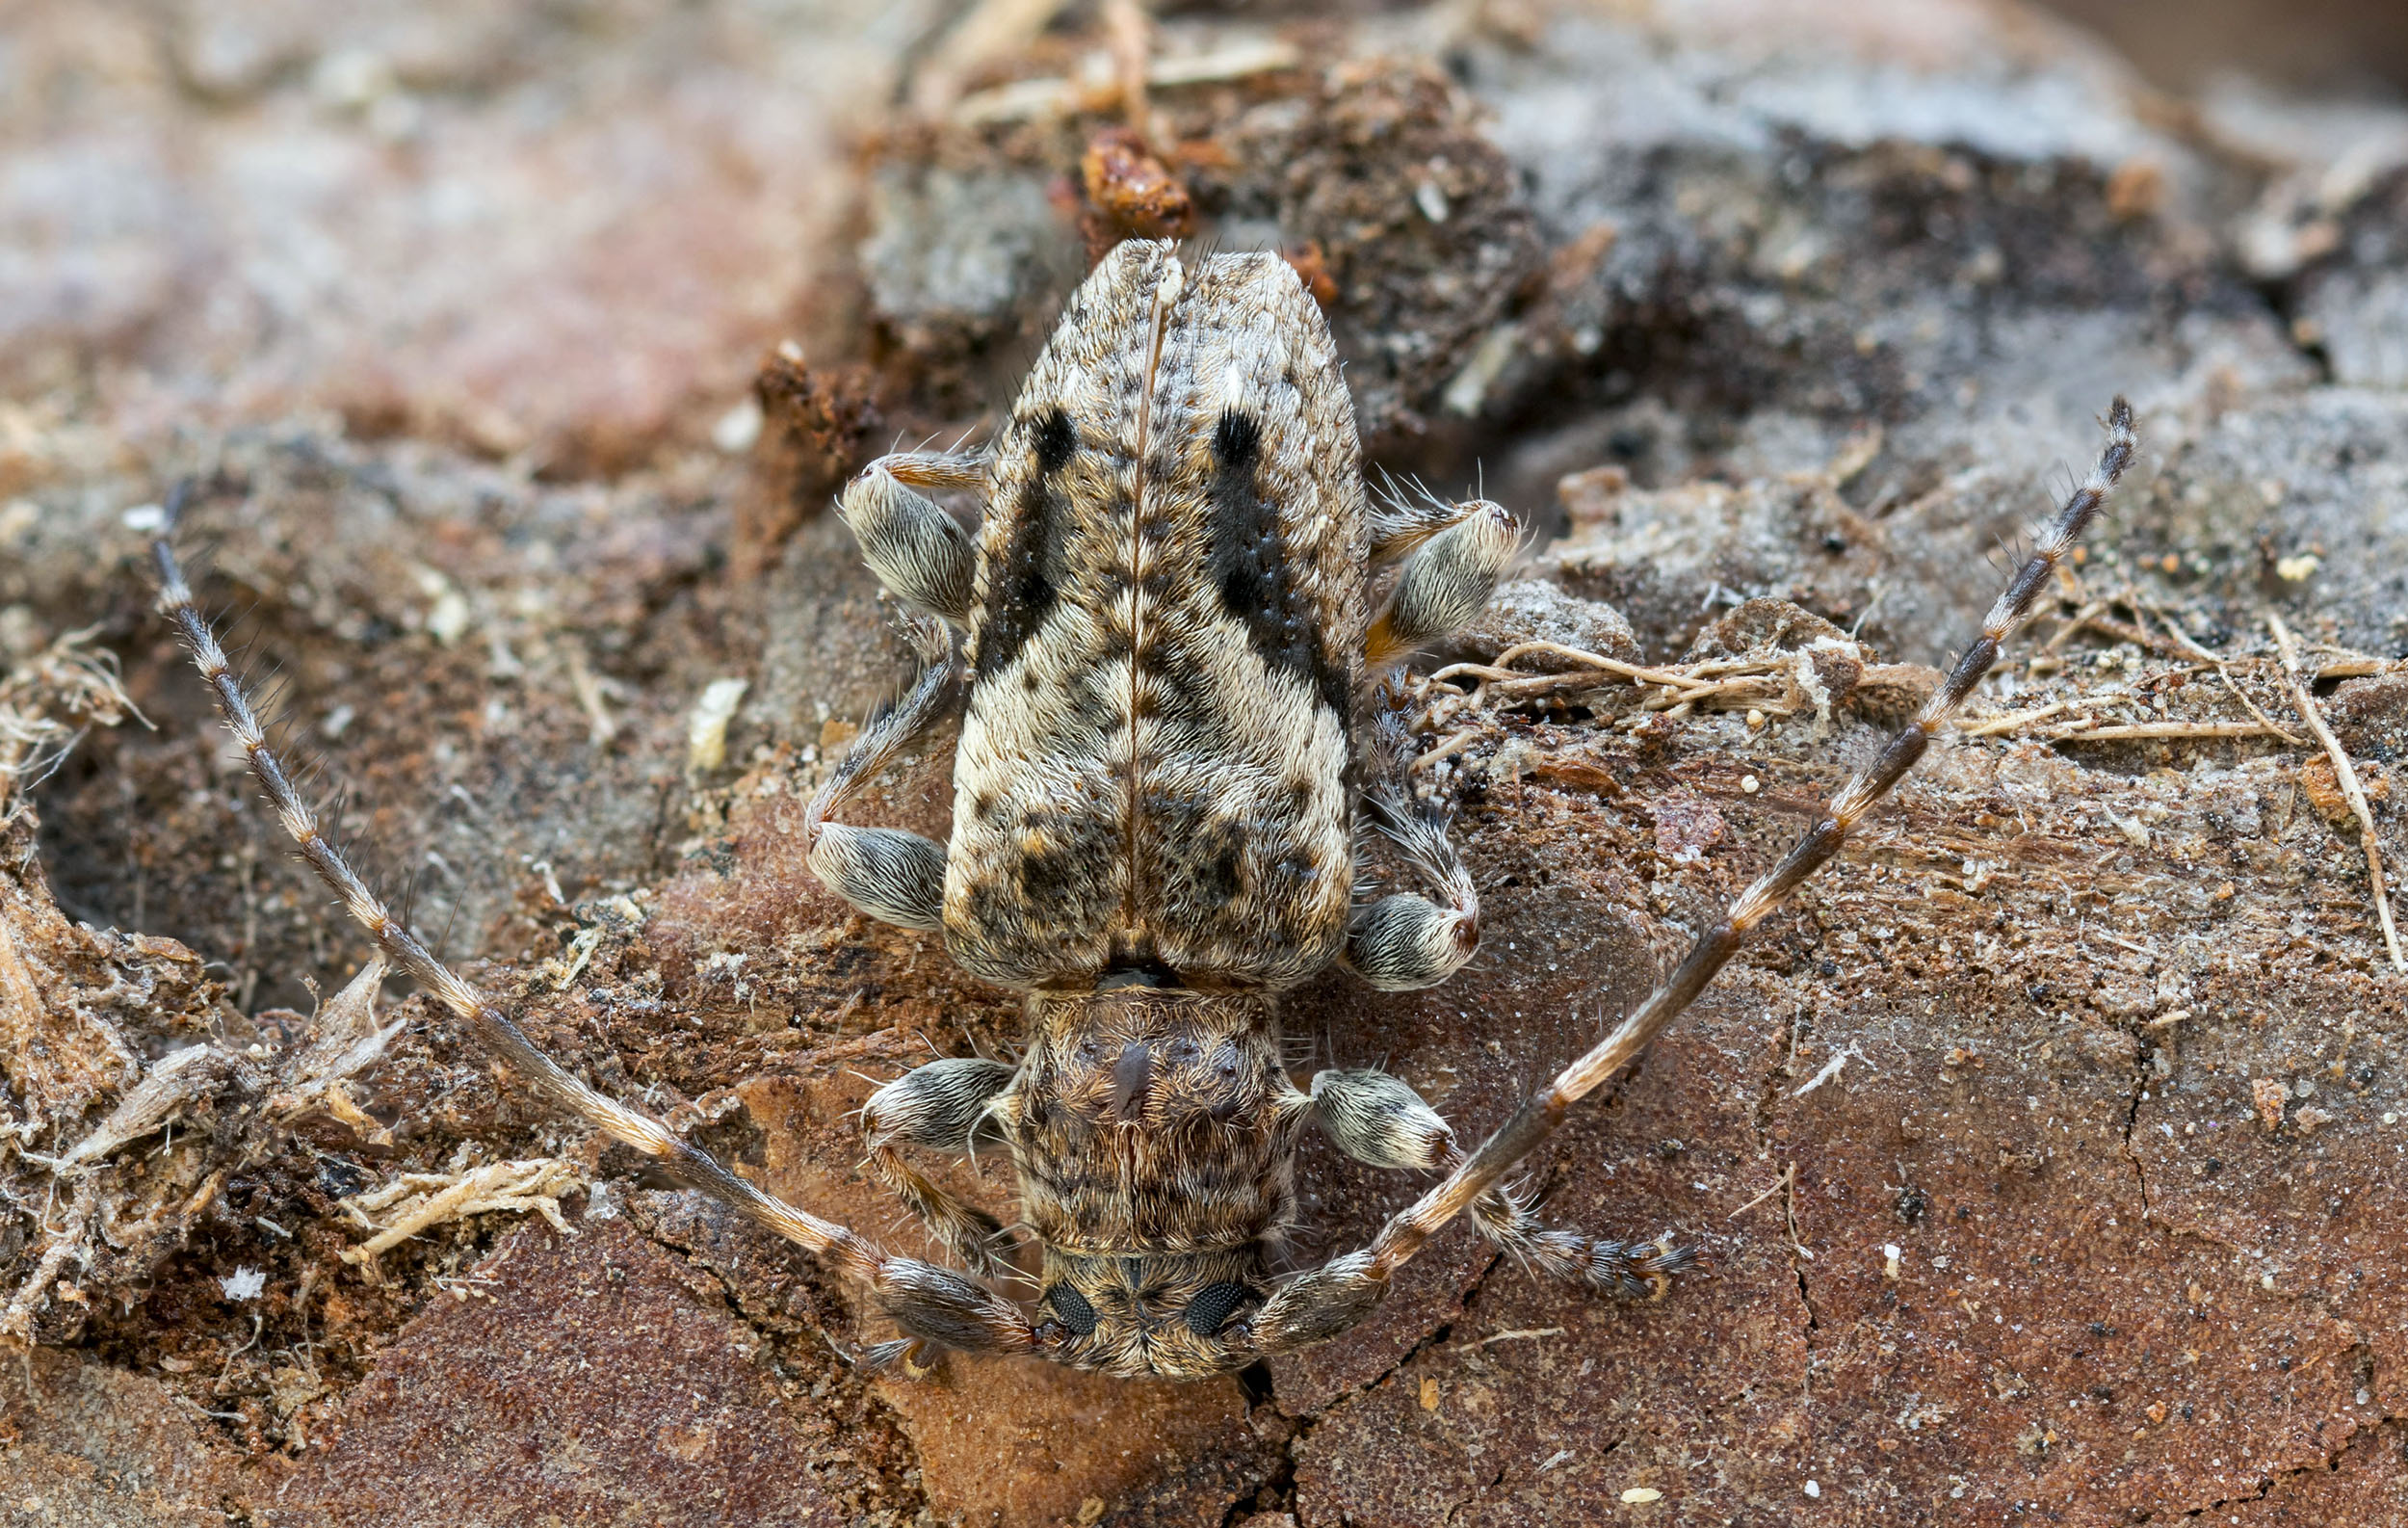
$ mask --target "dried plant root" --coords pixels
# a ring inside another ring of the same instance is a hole
[[[432,1227],[476,1215],[498,1212],[540,1214],[558,1232],[574,1234],[560,1212],[560,1197],[583,1189],[587,1182],[576,1166],[563,1158],[542,1158],[490,1163],[463,1172],[402,1173],[389,1183],[343,1201],[343,1208],[362,1226],[377,1231],[369,1241],[341,1254],[353,1264],[370,1264],[382,1252]]]

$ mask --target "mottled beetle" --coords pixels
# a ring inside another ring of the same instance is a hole
[[[1023,1058],[936,1060],[877,1090],[864,1111],[872,1163],[968,1272],[887,1253],[854,1231],[774,1199],[669,1129],[577,1081],[427,949],[350,870],[276,757],[163,539],[161,609],[176,623],[300,852],[380,946],[553,1100],[696,1187],[824,1258],[864,1286],[903,1334],[874,1357],[935,1350],[1032,1354],[1117,1374],[1199,1379],[1343,1333],[1379,1303],[1396,1269],[1457,1213],[1525,1262],[1606,1291],[1659,1292],[1693,1254],[1665,1241],[1628,1244],[1545,1227],[1501,1182],[1578,1100],[1636,1056],[1913,763],[1979,680],[2134,453],[2130,410],[2118,398],[2099,465],[2064,505],[1945,680],[1776,867],[1745,892],[1646,1002],[1467,1157],[1445,1121],[1401,1081],[1374,1070],[1324,1070],[1299,1091],[1284,1072],[1277,996],[1337,962],[1382,989],[1424,988],[1453,974],[1478,945],[1477,895],[1439,821],[1402,788],[1401,726],[1380,712],[1383,674],[1479,612],[1517,541],[1512,519],[1494,503],[1367,503],[1348,397],[1322,316],[1289,266],[1273,255],[1216,254],[1189,270],[1165,243],[1117,247],[1076,292],[991,450],[976,455],[903,454],[875,462],[845,489],[839,510],[886,589],[914,610],[927,670],[829,775],[805,815],[812,869],[861,912],[934,934],[968,973],[1026,994]],[[1283,1278],[1270,1256],[1294,1218],[1293,1155],[1308,1122],[1364,1163],[1447,1173],[1361,1250]],[[950,844],[833,819],[859,786],[954,707],[964,706]],[[1024,1220],[1042,1244],[1042,1294],[1030,1312],[990,1286],[1008,1245],[1001,1224],[921,1177],[904,1148],[1008,1150]],[[1436,893],[1356,901],[1357,831],[1386,837]],[[975,539],[920,489],[979,489],[986,512]],[[1400,563],[1374,601],[1374,570]]]

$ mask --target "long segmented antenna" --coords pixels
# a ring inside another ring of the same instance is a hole
[[[169,540],[191,486],[179,483],[166,504],[167,528],[152,546],[161,585],[156,608],[176,629],[217,699],[225,723],[301,856],[386,956],[453,1012],[489,1052],[512,1065],[553,1104],[647,1156],[676,1181],[705,1193],[746,1218],[826,1259],[832,1268],[867,1285],[885,1311],[917,1339],[984,1352],[1031,1352],[1034,1340],[1028,1321],[1011,1304],[956,1272],[913,1259],[892,1256],[853,1230],[785,1202],[733,1172],[715,1157],[685,1141],[659,1120],[610,1098],[576,1078],[536,1045],[516,1024],[435,957],[362,881],[322,830],[318,815],[272,749],[246,690],[194,597]]]
[[[1370,1247],[1303,1276],[1281,1291],[1259,1314],[1266,1351],[1320,1339],[1340,1320],[1350,1325],[1399,1268],[1441,1227],[1496,1184],[1558,1126],[1570,1107],[1628,1064],[1692,1002],[1743,944],[1749,932],[1837,853],[1858,822],[1919,759],[1994,664],[2006,638],[2028,617],[2053,571],[2102,511],[2106,498],[2133,459],[2136,447],[2130,405],[2118,396],[2105,420],[2109,439],[2090,476],[2075,489],[1988,613],[1982,630],[1914,719],[1892,737],[1830,804],[1825,814],[1772,870],[1745,890],[1717,925],[1699,935],[1671,977],[1602,1041],[1560,1072],[1440,1183],[1386,1223]]]

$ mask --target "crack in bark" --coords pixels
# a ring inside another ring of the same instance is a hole
[[[1790,1241],[1790,1260],[1798,1297],[1807,1318],[1802,1340],[1807,1353],[1799,1376],[1800,1402],[1810,1401],[1815,1359],[1814,1333],[1820,1330],[1819,1314],[1814,1303],[1806,1270],[1810,1257],[1803,1247],[1796,1213],[1796,1191],[1797,1175],[1793,1163],[1788,1173],[1783,1196],[1786,1231]]]
[[[1285,1452],[1281,1502],[1275,1510],[1296,1511],[1294,1480],[1297,1457],[1309,1438],[1324,1423],[1360,1399],[1391,1382],[1423,1354],[1451,1340],[1457,1320],[1472,1313],[1491,1276],[1509,1259],[1502,1249],[1493,1249],[1455,1297],[1462,1315],[1437,1324],[1407,1348],[1396,1360],[1310,1413],[1291,1413],[1279,1406],[1274,1389],[1262,1404],[1296,1425]],[[1504,1479],[1507,1466],[1501,1465],[1489,1483],[1449,1502],[1443,1521],[1450,1522],[1480,1492],[1491,1489]],[[1550,1159],[1546,1178],[1534,1199],[1541,1204],[1562,1168],[1561,1152]],[[1223,1518],[1223,1528],[1237,1521],[1237,1513],[1265,1510],[1238,1504]],[[1610,1106],[1619,1093],[1618,1087],[1601,1093],[1596,1103]],[[1620,1447],[1624,1437],[1617,1436],[1603,1452],[1610,1453]]]
[[[1788,1253],[1798,1300],[1806,1317],[1803,1341],[1808,1354],[1799,1375],[1800,1399],[1810,1397],[1814,1358],[1813,1333],[1820,1330],[1819,1313],[1813,1300],[1798,1221],[1796,1201],[1797,1169],[1793,1159],[1783,1171],[1781,1192]],[[1793,1009],[1787,1027],[1787,1041],[1764,1073],[1751,1121],[1760,1155],[1769,1160],[1774,1110],[1778,1107],[1781,1079],[1794,1076],[1793,1065],[1805,1029],[1803,1003]]]
[[[1279,1405],[1274,1386],[1262,1404],[1296,1425],[1283,1455],[1281,1510],[1295,1513],[1295,1479],[1299,1454],[1321,1426],[1359,1400],[1389,1383],[1423,1353],[1450,1338],[1455,1322],[1452,1319],[1439,1323],[1410,1345],[1397,1359],[1356,1386],[1352,1385],[1312,1412],[1291,1413]],[[1456,1299],[1466,1315],[1490,1274],[1504,1258],[1502,1251],[1493,1251]],[[1235,1507],[1223,1524],[1235,1522]]]
[[[1448,1504],[1442,1524],[1452,1525],[1457,1522],[1463,1510],[1479,1494],[1494,1490],[1503,1481],[1510,1466],[1501,1463],[1486,1482],[1477,1488],[1472,1493],[1454,1498]]]
[[[2199,1226],[2160,1221],[2150,1193],[2144,1162],[2133,1146],[2139,1107],[2154,1068],[2149,1058],[2153,1048],[2144,1040],[2134,1061],[2134,1079],[2127,1102],[2122,1138],[2123,1153],[2132,1168],[2141,1205],[2141,1224],[2164,1237],[2193,1237],[2238,1256],[2250,1256],[2250,1250]],[[2401,1419],[2386,1412],[2364,1422],[2353,1420],[2349,1431],[2320,1461],[2262,1477],[2254,1493],[2224,1497],[2203,1505],[2176,1510],[2180,1517],[2195,1518],[2232,1505],[2265,1500],[2278,1483],[2319,1471],[2337,1473],[2344,1456],[2362,1441],[2395,1424]],[[2352,1346],[2361,1377],[2360,1390],[2369,1395],[2379,1394],[2374,1376],[2376,1361],[2372,1345],[2362,1337]],[[2145,1523],[2166,1520],[2154,1512],[2136,1520]],[[2287,1298],[2296,1301],[2307,1297],[2290,1293]]]
[[[1805,1007],[1802,1001],[1793,1013],[1787,1027],[1787,1044],[1779,1058],[1766,1069],[1751,1119],[1751,1126],[1760,1153],[1768,1154],[1770,1148],[1772,1115],[1778,1103],[1778,1092],[1782,1078],[1794,1075],[1793,1063],[1805,1030],[1804,1018]]]
[[[2141,1224],[2163,1237],[2198,1239],[2240,1260],[2264,1261],[2264,1253],[2201,1225],[2161,1219],[2149,1186],[2145,1162],[2132,1145],[2142,1093],[2148,1089],[2152,1067],[2146,1059],[2136,1059],[2134,1084],[2128,1099],[2122,1137],[2122,1152],[2132,1168],[2141,1207]],[[2266,1292],[2293,1302],[2311,1297],[2286,1287]]]
[[[2362,1422],[2353,1422],[2348,1433],[2316,1462],[2303,1464],[2260,1478],[2257,1489],[2250,1494],[2225,1497],[2198,1506],[2174,1510],[2177,1517],[2195,1518],[2234,1504],[2264,1500],[2279,1483],[2318,1472],[2337,1473],[2345,1455],[2363,1443],[2370,1446],[2375,1436],[2389,1430],[2397,1430],[2408,1418],[2386,1412]],[[2360,1388],[2370,1395],[2379,1393],[2375,1382],[2376,1361],[2372,1345],[2363,1339],[2354,1344],[2352,1351],[2360,1357],[2360,1368],[2365,1380]],[[2153,1512],[2135,1521],[2145,1523],[2166,1520]]]
[[[1311,1432],[1318,1419],[1294,1417],[1279,1408],[1267,1375],[1264,1399],[1248,1403],[1249,1421],[1258,1406],[1294,1424],[1286,1446],[1277,1453],[1270,1473],[1249,1495],[1233,1501],[1222,1512],[1218,1528],[1233,1528],[1244,1518],[1259,1513],[1296,1513],[1296,1444]]]
[[[2142,1224],[2149,1224],[2152,1218],[2152,1206],[2141,1160],[2133,1146],[2133,1136],[2136,1126],[2138,1108],[2147,1090],[2152,1067],[2149,1058],[2154,1049],[2135,1033],[2136,1049],[2133,1066],[2133,1082],[2127,1100],[2121,1139],[2121,1149],[2133,1173],[2136,1192],[2140,1199]]]
[[[784,1355],[793,1345],[811,1351],[804,1334],[815,1334],[838,1360],[826,1371],[855,1394],[856,1427],[872,1416],[877,1417],[904,1468],[889,1471],[851,1458],[865,1481],[876,1481],[897,1517],[907,1521],[929,1510],[916,1443],[892,1408],[872,1390],[867,1375],[837,1346],[825,1321],[815,1316],[801,1320],[774,1313],[755,1314],[752,1296],[741,1287],[711,1246],[711,1233],[758,1236],[772,1250],[786,1245],[749,1227],[715,1202],[688,1189],[671,1197],[691,1199],[689,1222],[699,1233],[678,1240],[656,1206],[641,1205],[631,1198],[622,1199],[619,1214],[641,1238],[709,1279],[721,1290],[726,1315],[757,1339],[767,1371],[789,1402],[806,1399],[789,1392],[798,1368]],[[815,1304],[834,1304],[858,1318],[841,1286],[822,1282],[821,1272],[808,1258],[797,1258],[794,1277],[809,1290]],[[818,1410],[833,1424],[839,1417],[822,1395]]]
[[[2192,1519],[2234,1505],[2266,1500],[2276,1486],[2284,1482],[2317,1473],[2338,1473],[2343,1458],[2363,1440],[2369,1442],[2380,1433],[2398,1429],[2407,1418],[2387,1414],[2361,1428],[2354,1428],[2348,1437],[2317,1462],[2300,1465],[2260,1478],[2256,1491],[2243,1495],[2227,1496],[2199,1506],[2178,1509],[2175,1516]],[[2135,1520],[2142,1524],[2169,1520],[2153,1513]]]

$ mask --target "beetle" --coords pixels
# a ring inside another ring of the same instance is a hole
[[[869,1357],[919,1365],[939,1351],[1037,1355],[1082,1368],[1193,1381],[1340,1335],[1376,1307],[1398,1268],[1458,1214],[1527,1264],[1604,1292],[1659,1296],[1697,1254],[1665,1237],[1631,1243],[1546,1225],[1503,1181],[1580,1099],[1627,1064],[1698,994],[1766,915],[1828,859],[1967,698],[2134,455],[2131,409],[2116,399],[2099,463],[2062,505],[1944,680],[1774,868],[1741,896],[1642,1005],[1467,1154],[1443,1118],[1396,1076],[1334,1067],[1298,1088],[1283,1067],[1280,996],[1336,963],[1389,991],[1441,984],[1479,947],[1479,897],[1437,811],[1405,787],[1407,734],[1383,694],[1399,664],[1478,615],[1519,540],[1511,515],[1491,501],[1368,496],[1348,398],[1327,327],[1294,269],[1274,254],[1217,253],[1189,266],[1168,242],[1129,241],[1112,250],[1078,289],[988,449],[882,457],[845,487],[837,508],[883,586],[906,607],[924,669],[898,702],[873,717],[811,800],[802,826],[812,871],[851,907],[884,922],[935,934],[963,971],[1023,995],[1025,1050],[1016,1064],[971,1057],[930,1062],[876,1091],[863,1110],[872,1163],[958,1267],[890,1253],[852,1229],[773,1198],[660,1122],[572,1077],[428,948],[353,872],[290,778],[162,536],[160,597],[299,851],[376,942],[553,1102],[853,1278],[902,1332]],[[1293,1275],[1273,1272],[1296,1215],[1294,1156],[1308,1126],[1366,1164],[1446,1174],[1360,1249]],[[841,811],[899,753],[957,711],[951,841],[843,822]],[[911,1166],[911,1150],[1008,1151],[1023,1220],[1040,1244],[1040,1296],[1026,1309],[997,1287],[1013,1250],[997,1216],[952,1197]],[[1356,891],[1362,836],[1383,839],[1426,884],[1365,902]],[[975,537],[928,494],[975,492],[985,510]]]

